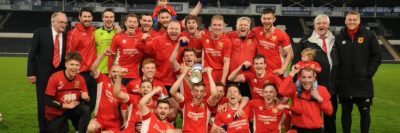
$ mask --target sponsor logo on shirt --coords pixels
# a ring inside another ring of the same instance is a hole
[[[212,48],[206,48],[206,53],[212,55],[210,56],[219,57],[221,56],[221,51],[217,51]]]
[[[108,90],[106,90],[105,93],[106,96],[108,101],[111,103],[116,103],[117,101],[114,97],[112,92],[111,92]]]
[[[275,44],[271,42],[267,41],[260,41],[260,45],[264,47],[264,49],[275,49]]]
[[[139,53],[140,52],[136,49],[123,49],[122,51],[124,55],[134,56],[134,55]]]
[[[59,90],[63,88],[64,86],[63,82],[61,81],[60,80],[57,86],[58,91]]]
[[[205,113],[203,112],[198,113],[189,111],[188,113],[188,117],[193,120],[195,121],[199,121],[197,120],[201,119],[205,117]]]
[[[265,124],[271,124],[271,122],[276,122],[277,121],[277,117],[276,116],[272,116],[262,115],[259,114],[257,118],[257,119],[261,121]]]

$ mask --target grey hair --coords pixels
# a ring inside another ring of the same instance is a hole
[[[52,24],[55,20],[57,16],[62,14],[66,16],[66,14],[62,12],[54,12],[51,16],[51,22]]]
[[[322,19],[326,19],[329,25],[330,23],[330,21],[329,16],[328,16],[324,14],[320,14],[316,16],[314,20],[314,25],[319,21]]]
[[[236,27],[239,27],[239,23],[243,20],[247,20],[249,23],[249,29],[251,25],[251,19],[248,17],[241,17],[239,18],[238,18],[236,23]]]

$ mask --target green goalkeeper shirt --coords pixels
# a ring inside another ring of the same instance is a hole
[[[116,33],[116,30],[114,29],[110,31],[105,30],[104,27],[103,27],[96,29],[94,36],[95,37],[97,53],[99,54],[103,54],[104,53],[106,49],[111,47],[111,45],[113,38]],[[101,62],[98,69],[103,73],[106,74],[108,73],[108,57],[105,57]]]

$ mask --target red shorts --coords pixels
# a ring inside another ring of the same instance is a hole
[[[120,122],[112,121],[101,121],[98,119],[95,120],[100,123],[101,127],[101,131],[105,131],[109,130],[114,132],[115,133],[119,133],[121,132],[120,127],[122,126],[118,123]]]

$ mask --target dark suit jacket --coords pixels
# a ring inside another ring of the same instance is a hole
[[[47,27],[45,28],[37,29],[34,33],[33,38],[31,44],[31,48],[28,57],[27,77],[28,76],[33,76],[33,75],[37,76],[37,87],[42,88],[40,87],[44,86],[44,90],[47,85],[47,80],[48,80],[52,73],[56,72],[56,71],[64,69],[65,67],[64,63],[65,61],[64,56],[65,58],[66,40],[66,33],[63,33],[62,47],[61,62],[59,67],[55,69],[52,63],[53,61],[54,47],[54,43],[52,35],[52,29],[51,27]]]

